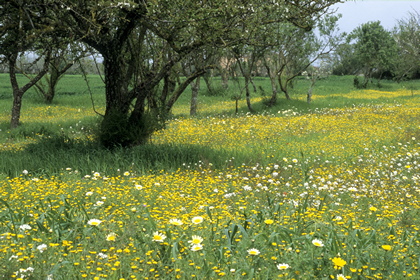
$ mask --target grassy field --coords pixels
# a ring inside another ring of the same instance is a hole
[[[11,99],[5,74],[0,76],[0,175],[0,279],[361,279],[418,279],[420,251],[420,106],[420,92],[415,90],[419,82],[394,83],[383,82],[382,87],[356,91],[352,86],[352,77],[333,77],[319,81],[314,90],[314,101],[309,105],[305,101],[308,82],[301,78],[295,86],[290,102],[281,98],[275,107],[267,108],[264,103],[270,89],[267,79],[255,79],[258,89],[252,100],[256,114],[247,113],[244,100],[240,101],[240,114],[234,114],[235,104],[230,97],[238,92],[233,86],[223,92],[215,78],[216,97],[202,88],[198,116],[189,118],[189,92],[185,94],[175,108],[166,129],[156,133],[147,145],[124,150],[109,151],[98,147],[93,136],[98,120],[92,106],[101,113],[104,109],[103,86],[100,77],[90,76],[91,96],[79,76],[64,77],[54,103],[46,106],[34,91],[25,95],[22,113],[22,126],[12,132],[8,127]]]

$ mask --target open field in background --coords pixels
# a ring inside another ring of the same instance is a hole
[[[417,279],[419,273],[420,243],[420,92],[412,89],[417,83],[396,84],[384,81],[381,89],[356,90],[352,89],[352,77],[333,77],[318,82],[314,91],[314,101],[310,104],[305,103],[306,81],[301,79],[295,87],[291,101],[279,100],[277,107],[265,108],[261,94],[252,99],[257,114],[248,114],[242,99],[240,114],[234,115],[235,106],[228,91],[217,96],[200,96],[199,116],[189,118],[188,93],[182,97],[165,129],[155,134],[148,145],[127,150],[105,151],[91,141],[97,118],[92,111],[91,97],[83,92],[80,82],[63,87],[63,92],[77,92],[73,94],[59,94],[52,105],[44,105],[34,92],[27,95],[22,112],[22,126],[14,131],[8,130],[8,115],[11,99],[4,95],[0,101],[0,158],[0,279],[177,279]],[[100,79],[92,76],[93,97],[97,111],[104,110]],[[269,81],[256,78],[256,83],[269,93]]]

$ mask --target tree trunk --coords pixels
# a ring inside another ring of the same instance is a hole
[[[249,89],[250,77],[247,73],[245,76],[244,74],[245,82],[245,90],[247,106],[250,112],[254,112],[254,110],[253,110],[250,98],[250,91]]]
[[[270,77],[269,75],[272,89],[272,94],[268,105],[270,106],[274,106],[277,102],[277,92],[278,92],[275,79],[271,75]]]
[[[11,116],[11,129],[17,128],[20,123],[22,100],[24,93],[37,83],[48,71],[48,67],[50,60],[50,52],[48,49],[46,56],[43,67],[39,73],[35,77],[30,79],[30,81],[20,88],[17,80],[16,71],[16,63],[18,55],[18,51],[8,56],[9,75],[13,93],[13,102]]]
[[[199,76],[196,80],[191,83],[191,87],[192,93],[190,107],[190,115],[192,116],[196,115],[197,111],[198,104],[198,95],[200,87],[200,78]]]
[[[124,76],[125,70],[120,68],[125,64],[119,60],[123,59],[118,55],[112,55],[112,52],[104,57],[105,90],[106,100],[106,110],[101,125],[99,138],[102,145],[108,148],[112,148],[118,146],[127,146],[132,144],[133,140],[129,128],[128,115],[131,102],[133,100],[128,93],[128,77]]]
[[[220,70],[221,74],[222,87],[225,89],[229,88],[228,87],[229,79],[229,74],[227,69],[223,69],[223,68]]]
[[[54,59],[50,65],[50,76],[48,80],[47,79],[48,85],[48,90],[44,95],[45,101],[47,104],[51,104],[55,96],[56,92],[56,88],[59,81],[70,67],[74,65],[74,62],[67,63],[62,69],[59,69],[61,62],[61,58],[59,57]]]
[[[266,69],[268,77],[269,77],[271,85],[272,90],[272,94],[270,100],[268,104],[269,107],[274,106],[277,102],[277,92],[278,92],[276,83],[275,78],[276,77],[272,75],[271,70],[266,60],[264,60],[264,65]]]
[[[59,74],[56,68],[54,67],[53,66],[50,72],[50,76],[47,80],[48,87],[47,91],[44,95],[45,102],[48,104],[51,104],[55,96],[55,92],[56,86],[58,82],[59,78]]]
[[[311,86],[308,91],[307,96],[307,102],[308,104],[311,103],[312,99],[312,86]]]
[[[312,99],[312,96],[313,88],[317,80],[317,76],[313,76],[315,75],[314,73],[311,79],[311,84],[308,90],[307,97],[307,102],[308,104],[311,103]]]
[[[278,80],[280,87],[281,91],[284,93],[287,100],[290,100],[290,96],[288,92],[288,91],[287,87],[288,83],[287,79],[285,83],[282,82],[281,76],[278,76]]]
[[[13,93],[13,104],[12,108],[11,127],[12,129],[17,128],[20,124],[20,120],[22,101],[23,94],[21,91],[17,90],[16,92],[14,88]]]

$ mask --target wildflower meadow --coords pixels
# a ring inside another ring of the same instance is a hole
[[[0,179],[0,279],[229,279],[419,279],[420,237],[420,94],[403,88],[333,92],[321,87],[310,106],[298,95],[288,104],[250,114],[245,112],[233,115],[234,103],[228,99],[202,97],[201,115],[191,118],[184,113],[188,108],[186,101],[174,109],[174,114],[164,130],[157,131],[146,147],[135,147],[130,151],[109,151],[87,146],[93,140],[94,114],[80,102],[64,104],[76,96],[64,96],[63,100],[49,106],[29,101],[23,111],[23,125],[17,133],[5,129],[7,114],[2,115],[0,155],[4,161]],[[161,155],[153,159],[155,164],[141,168],[139,162],[150,157],[147,152]],[[252,100],[263,104],[263,96]],[[103,109],[99,100],[96,109]]]

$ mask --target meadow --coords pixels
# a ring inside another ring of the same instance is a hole
[[[247,113],[244,99],[240,101],[240,112],[235,114],[235,103],[230,97],[237,93],[232,85],[227,91],[217,87],[217,94],[210,95],[204,87],[200,93],[199,115],[189,117],[189,92],[185,93],[164,130],[155,133],[147,145],[128,149],[104,150],[96,143],[94,134],[99,118],[93,110],[104,111],[103,86],[99,76],[90,76],[90,95],[79,76],[66,76],[61,82],[59,92],[53,104],[45,105],[35,91],[24,97],[21,126],[13,131],[8,128],[11,99],[7,92],[7,76],[0,75],[0,250],[0,279],[340,279],[419,279],[420,245],[420,94],[417,81],[398,84],[385,80],[380,88],[372,86],[366,90],[354,90],[351,77],[331,77],[317,83],[311,105],[304,101],[309,82],[301,78],[293,89],[291,101],[280,98],[277,105],[269,108],[264,105],[270,86],[266,78],[255,79],[258,90],[251,101],[257,113]]]

